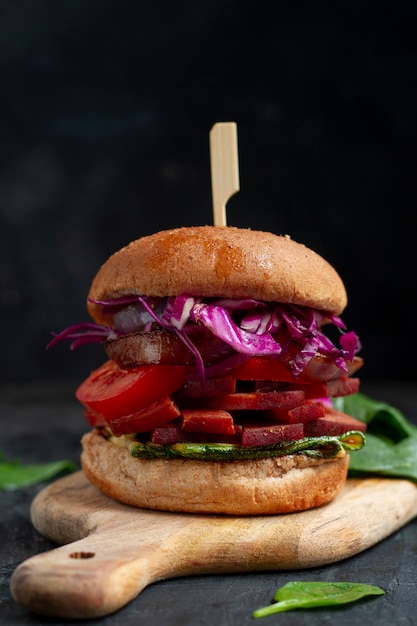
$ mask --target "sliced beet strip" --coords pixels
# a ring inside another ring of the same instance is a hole
[[[176,395],[178,401],[189,398],[197,398],[215,396],[220,396],[234,393],[236,389],[236,379],[225,375],[224,377],[210,378],[206,380],[206,384],[204,387],[199,380],[191,381],[187,381],[183,387]]]
[[[270,411],[268,416],[272,419],[274,419],[279,422],[288,424],[305,423],[311,420],[317,419],[325,416],[325,408],[323,402],[319,401],[313,401],[309,400],[303,404],[289,410],[277,409]]]
[[[163,445],[172,445],[176,443],[230,443],[241,444],[243,428],[239,425],[235,425],[235,434],[231,435],[225,434],[214,433],[194,432],[184,431],[180,425],[172,422],[153,430],[150,437],[152,443]]]
[[[305,424],[305,436],[323,436],[321,435],[338,436],[350,430],[357,430],[362,432],[366,432],[366,424],[355,418],[332,408],[326,407],[326,411],[325,416],[311,421]]]
[[[261,446],[270,445],[284,441],[297,440],[303,438],[304,434],[303,424],[295,424],[259,423],[255,421],[251,424],[245,424],[244,427],[242,437],[242,445],[247,446]]]
[[[197,409],[195,410],[182,410],[181,415],[181,423],[183,431],[209,433],[214,433],[230,435],[234,435],[236,433],[232,415],[227,411],[221,410]]]
[[[295,390],[293,391],[282,391],[243,393],[236,393],[210,397],[206,398],[194,398],[184,399],[179,407],[199,409],[197,408],[218,409],[222,409],[228,411],[255,410],[263,410],[275,408],[289,409],[303,404],[305,397],[303,390]]]

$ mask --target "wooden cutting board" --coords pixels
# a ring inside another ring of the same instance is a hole
[[[37,531],[61,546],[48,552],[36,555],[18,566],[11,579],[11,592],[15,600],[26,608],[39,614],[68,618],[94,618],[110,614],[130,602],[148,585],[158,580],[190,575],[308,568],[332,563],[354,555],[377,543],[417,516],[417,486],[407,480],[385,479],[348,480],[345,489],[332,503],[315,510],[278,516],[236,517],[166,513],[133,508],[110,500],[91,485],[81,471],[58,480],[40,492],[33,502],[31,510],[32,521]]]

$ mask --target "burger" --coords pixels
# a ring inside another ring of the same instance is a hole
[[[72,348],[91,342],[102,342],[107,360],[87,377],[75,392],[91,430],[82,437],[81,465],[88,480],[111,499],[142,508],[197,514],[258,515],[279,514],[311,509],[330,502],[344,489],[351,453],[364,445],[365,424],[333,408],[332,398],[358,392],[360,382],[356,374],[362,365],[359,339],[353,331],[347,331],[340,315],[347,305],[346,289],[336,269],[318,254],[287,236],[227,226],[197,226],[166,230],[135,240],[112,255],[98,271],[88,292],[87,309],[94,322],[77,324],[54,336],[50,345],[69,338]]]

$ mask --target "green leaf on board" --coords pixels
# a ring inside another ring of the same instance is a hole
[[[367,474],[396,477],[417,481],[417,427],[406,419],[401,411],[384,402],[374,400],[360,393],[349,396],[333,399],[333,404],[335,408],[361,420],[367,424],[366,443],[362,449],[358,450],[350,456],[349,471],[350,476]]]
[[[274,597],[275,603],[258,609],[254,611],[253,616],[256,618],[266,617],[277,613],[297,609],[305,609],[341,605],[353,602],[368,596],[375,595],[383,595],[385,592],[380,588],[376,586],[361,583],[341,582],[314,582],[292,581],[278,589]]]
[[[0,490],[15,490],[25,488],[45,481],[61,473],[75,471],[77,468],[76,464],[68,460],[62,460],[44,463],[29,464],[25,465],[16,460],[8,460],[4,454],[0,450]]]

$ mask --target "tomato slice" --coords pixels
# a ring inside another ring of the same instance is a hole
[[[227,375],[238,380],[250,381],[261,380],[289,382],[293,382],[294,378],[292,372],[288,369],[275,357],[264,356],[266,357],[253,357],[228,372]]]
[[[183,385],[191,367],[159,364],[155,365],[145,365],[128,369],[122,369],[113,361],[109,360],[93,372],[78,388],[76,392],[77,399],[86,407],[108,419],[119,418],[136,412],[171,394]]]
[[[287,367],[283,363],[280,359],[275,356],[270,356],[252,357],[227,373],[227,375],[237,380],[246,381],[265,381],[295,383],[325,383],[331,380],[345,378],[347,378],[343,371],[336,366],[330,359],[316,355],[310,361],[300,376],[294,378],[292,371]],[[363,360],[356,356],[352,362],[346,362],[348,369],[348,376],[350,376],[358,370],[362,366]]]
[[[114,435],[118,436],[124,434],[140,433],[152,430],[157,427],[163,426],[180,415],[180,412],[177,406],[170,396],[165,397],[132,414],[123,416],[118,418],[108,419],[107,424],[111,429]]]

